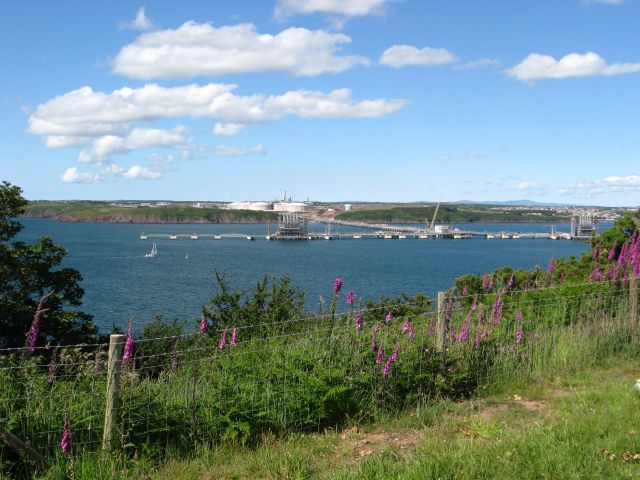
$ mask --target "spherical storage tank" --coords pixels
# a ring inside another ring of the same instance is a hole
[[[310,210],[310,206],[305,203],[301,202],[279,202],[274,205],[274,211],[291,212],[304,212]]]

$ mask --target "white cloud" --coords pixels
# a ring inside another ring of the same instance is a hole
[[[152,29],[153,25],[151,21],[146,17],[145,13],[145,9],[146,8],[142,7],[138,9],[135,19],[129,22],[123,22],[119,23],[118,28],[121,29],[131,29],[140,31],[144,31]]]
[[[443,161],[449,161],[451,159],[450,156],[446,155],[439,155],[437,158],[438,160]]]
[[[627,190],[640,191],[640,175],[630,175],[625,177],[617,176],[611,176],[603,178],[603,183],[610,187],[614,190],[619,191]]]
[[[135,179],[146,179],[144,180],[153,179],[157,179],[162,177],[162,173],[157,171],[153,171],[138,165],[134,165],[127,170],[121,173],[121,177],[128,180]]]
[[[626,0],[582,0],[583,5],[584,4],[602,4],[615,5],[619,5],[623,4]]]
[[[604,193],[609,192],[636,193],[640,193],[640,175],[629,175],[625,176],[609,176],[601,179],[580,181],[570,185],[560,188],[557,193],[566,195],[570,194],[575,196],[587,198]]]
[[[421,49],[408,45],[395,45],[385,50],[380,58],[379,63],[390,67],[397,68],[408,66],[432,66],[453,63],[457,61],[457,57],[446,49],[426,47]]]
[[[84,87],[54,98],[40,105],[29,118],[29,131],[45,138],[45,142],[55,137],[58,143],[64,142],[62,138],[97,138],[111,135],[124,138],[134,122],[150,121],[169,118],[206,118],[228,123],[246,124],[275,121],[286,116],[297,116],[303,118],[375,118],[395,112],[407,104],[407,100],[393,99],[381,99],[353,101],[350,89],[337,89],[328,93],[316,91],[301,90],[289,91],[281,95],[264,96],[259,94],[240,96],[233,93],[236,85],[226,84],[189,85],[177,87],[163,87],[152,83],[138,88],[127,87],[108,93],[94,91],[89,87]]]
[[[146,129],[138,128],[134,129],[125,136],[107,135],[97,138],[93,143],[90,149],[81,151],[78,160],[83,163],[100,163],[113,155],[125,153],[144,148],[173,147],[179,147],[187,144],[188,140],[184,135],[186,128],[182,126],[177,126],[171,131],[160,129]]]
[[[526,82],[532,82],[544,79],[560,79],[572,77],[605,76],[640,72],[640,63],[616,63],[608,65],[604,59],[592,51],[585,54],[571,53],[557,60],[550,56],[532,53],[519,64],[507,70],[505,74]]]
[[[486,58],[482,58],[462,64],[460,64],[453,66],[453,70],[469,70],[487,67],[497,67],[501,65],[501,63],[498,59]]]
[[[520,191],[527,191],[536,190],[540,188],[539,184],[535,182],[527,181],[523,181],[518,184],[517,189]]]
[[[216,146],[215,153],[218,156],[236,157],[240,157],[249,155],[253,154],[260,155],[267,155],[267,150],[262,144],[258,144],[250,149],[238,148],[224,145],[220,145]]]
[[[285,18],[289,16],[300,14],[313,14],[317,13],[337,15],[349,17],[377,14],[382,12],[386,4],[390,3],[391,0],[277,0],[275,11],[276,18]]]
[[[216,136],[234,136],[240,133],[240,132],[246,125],[235,123],[227,123],[223,124],[218,122],[214,126],[212,133]]]
[[[63,183],[95,183],[100,181],[100,177],[96,174],[89,173],[85,172],[79,172],[76,167],[69,167],[60,178]]]
[[[190,21],[177,28],[141,34],[133,43],[123,47],[112,62],[113,72],[137,79],[168,78],[192,78],[199,75],[214,76],[229,74],[282,71],[298,76],[313,76],[325,73],[337,73],[369,62],[366,58],[354,55],[339,55],[342,46],[351,42],[351,38],[347,35],[303,28],[289,28],[275,35],[259,33],[254,25],[249,23],[218,27],[206,23],[201,24]]]

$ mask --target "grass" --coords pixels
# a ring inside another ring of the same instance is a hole
[[[164,480],[201,479],[439,479],[582,478],[637,478],[640,473],[640,461],[633,460],[633,455],[640,452],[640,394],[632,389],[640,367],[638,358],[616,356],[609,359],[603,366],[554,377],[543,377],[527,382],[515,380],[501,385],[485,397],[460,402],[444,401],[416,408],[403,415],[360,428],[354,427],[317,434],[293,434],[281,439],[265,437],[258,448],[198,447],[189,458],[175,458],[156,465],[141,451],[136,459],[124,460],[120,457],[89,454],[76,461],[75,471],[78,478],[143,478]],[[42,478],[62,478],[69,473],[68,466],[61,461]]]

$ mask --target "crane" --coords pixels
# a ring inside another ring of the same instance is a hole
[[[436,218],[440,204],[440,201],[438,201],[429,229],[432,231],[433,231],[435,224]]]

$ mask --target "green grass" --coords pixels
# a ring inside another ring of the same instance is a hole
[[[582,370],[560,376],[542,377],[526,382],[516,380],[501,384],[491,395],[462,402],[442,401],[410,410],[406,414],[363,427],[313,434],[292,434],[283,439],[265,437],[259,447],[197,447],[189,457],[177,457],[157,463],[140,451],[136,459],[92,453],[77,459],[74,468],[78,478],[144,478],[164,480],[201,479],[418,479],[605,478],[610,479],[637,478],[640,473],[640,461],[624,461],[625,451],[630,455],[640,453],[640,394],[631,389],[640,370],[640,360],[626,356],[614,356],[599,368]],[[70,466],[62,459],[41,478],[62,478],[69,473]]]

